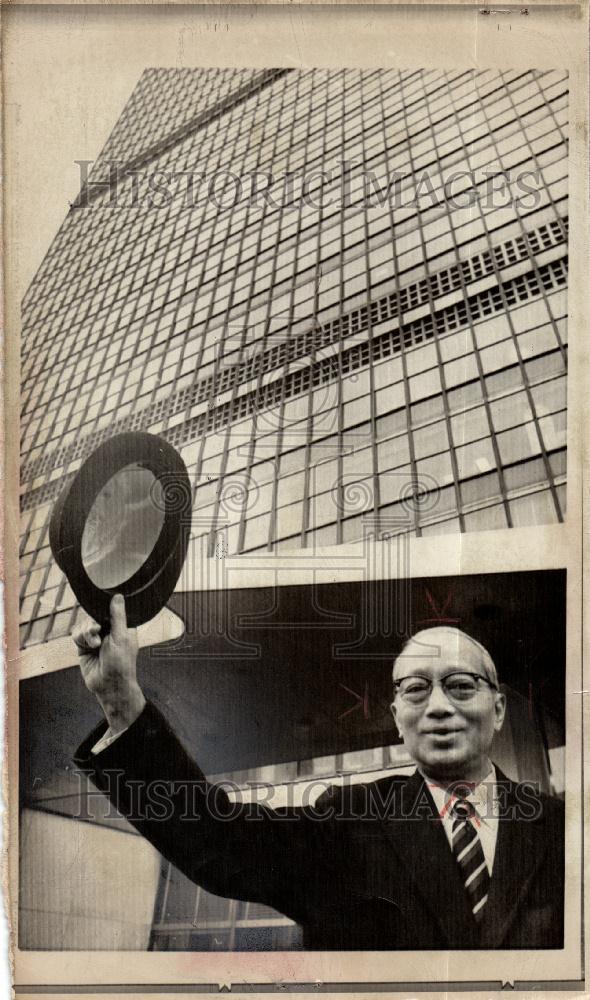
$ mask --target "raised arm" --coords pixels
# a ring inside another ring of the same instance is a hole
[[[101,640],[98,627],[91,623],[75,635],[84,682],[100,703],[106,721],[89,735],[76,752],[75,763],[158,851],[194,881],[215,894],[266,903],[301,923],[315,906],[307,876],[322,869],[329,854],[330,825],[293,810],[278,814],[260,805],[232,803],[222,786],[210,784],[155,706],[145,700],[136,675],[137,641],[126,625],[124,600],[115,596],[111,604],[111,633]],[[115,738],[105,742],[105,734]]]

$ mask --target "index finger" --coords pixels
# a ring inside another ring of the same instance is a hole
[[[110,608],[111,636],[115,642],[121,641],[125,638],[127,630],[127,624],[125,602],[123,595],[117,594],[111,599]]]

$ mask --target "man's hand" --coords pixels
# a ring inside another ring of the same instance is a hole
[[[137,641],[135,630],[127,629],[125,603],[122,595],[116,595],[111,600],[110,609],[111,631],[104,639],[99,638],[100,626],[90,620],[85,627],[75,633],[73,639],[78,648],[82,676],[87,687],[97,698],[100,703],[113,735],[128,727],[139,716],[145,704],[145,699],[138,684],[136,675]]]

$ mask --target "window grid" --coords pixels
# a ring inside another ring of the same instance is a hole
[[[516,242],[525,249],[531,267],[539,282],[555,335],[565,360],[565,347],[560,337],[557,325],[549,307],[545,290],[540,279],[536,256],[542,249],[547,249],[549,234],[556,236],[561,229],[563,233],[563,238],[567,240],[567,221],[561,218],[554,201],[550,193],[550,203],[556,218],[547,226],[541,227],[538,233],[532,234],[532,239],[528,236],[524,222],[520,212],[517,207],[515,214],[518,220],[522,235]],[[566,146],[565,138],[546,99],[537,76],[535,80],[539,92],[561,138],[562,143]],[[533,149],[533,158],[538,175],[543,179],[543,187],[550,191],[545,181],[543,171],[536,154]],[[515,114],[516,110],[512,94],[508,90],[508,99]],[[498,150],[494,134],[490,132],[494,146]],[[482,111],[488,123],[487,108]]]
[[[339,324],[336,333],[338,348],[337,361],[333,360],[334,374],[337,379],[337,434],[336,481],[331,483],[330,498],[326,498],[325,503],[329,505],[328,524],[335,524],[336,543],[341,544],[343,539],[343,511],[345,507],[345,485],[343,479],[343,462],[342,447],[344,420],[344,407],[342,382],[347,370],[343,362],[344,342],[347,335],[346,328]],[[340,301],[344,302],[345,292],[345,276],[344,253],[346,244],[347,226],[346,209],[340,213],[339,226],[339,291]],[[314,509],[314,530],[321,526],[321,511],[320,507],[322,494],[318,489],[317,479],[323,470],[322,463],[316,469],[313,485],[314,489],[313,500],[310,495],[309,503]],[[343,88],[341,100],[341,113],[344,121],[346,116],[346,96]],[[346,159],[347,151],[343,132],[340,153],[343,163]],[[314,540],[316,534],[310,533],[306,535],[306,544]],[[373,457],[372,470],[373,482],[375,473],[374,456]],[[351,335],[357,333],[351,320]],[[370,358],[371,350],[367,339],[368,358]],[[374,424],[374,415],[371,409],[370,420]],[[370,327],[366,329],[372,342]],[[360,84],[363,76],[356,74]],[[334,499],[336,510],[332,510]],[[357,323],[360,327],[360,314]],[[370,316],[366,318],[370,324]]]
[[[277,455],[280,451],[279,441],[277,441],[276,451],[272,458],[275,462],[275,472],[271,502],[267,539],[269,545],[274,522],[276,517],[277,465]],[[247,489],[251,482],[253,475],[252,468],[255,451],[256,430],[260,416],[258,408],[253,414],[253,433],[247,459],[248,465],[245,485]],[[262,343],[263,350],[273,335],[273,326],[272,303],[270,299],[267,306]],[[236,545],[238,552],[243,547],[247,528],[246,506],[243,506],[240,514]],[[272,261],[272,275],[276,275],[280,244],[277,240]],[[288,218],[285,213],[281,213],[279,227],[279,232],[283,224],[288,224]],[[235,378],[233,388],[233,396],[235,400],[238,396],[239,382]],[[263,372],[259,371],[257,392],[262,392],[262,382]],[[287,156],[286,169],[288,172],[292,150],[290,143]],[[292,295],[289,305],[289,323],[291,322],[293,310],[293,300]],[[309,110],[312,106],[313,86],[307,98]],[[291,123],[292,135],[296,125],[296,119]],[[212,531],[211,544],[213,544],[215,527]],[[311,127],[309,116],[307,122],[307,128]],[[279,436],[282,422],[279,417]],[[297,260],[297,248],[294,255]],[[269,454],[268,460],[272,460]]]
[[[545,250],[563,243],[567,230],[567,219],[526,232],[518,248],[514,239],[441,272],[430,273],[425,280],[395,291],[328,322],[311,328],[298,336],[251,355],[239,365],[223,367],[217,374],[198,380],[199,360],[195,366],[195,377],[192,384],[132,414],[133,426],[150,426],[160,419],[172,417],[206,400],[212,400],[235,384],[243,384],[293,361],[308,357],[314,348],[327,346],[340,337],[353,337],[368,329],[369,320],[380,323],[397,317],[411,308],[429,305],[428,288],[432,289],[432,308],[436,308],[434,288],[440,289],[438,296],[448,294],[443,289],[452,282],[452,291],[466,292],[466,283],[494,274],[493,258],[505,267],[518,263],[529,254],[527,247],[540,246]],[[52,468],[88,454],[96,445],[97,438],[90,434],[88,444],[82,439],[69,446],[47,454],[23,467],[21,479],[26,481]],[[543,295],[545,290],[536,264],[535,270]],[[128,421],[117,421],[114,427],[128,427]],[[112,426],[100,439],[114,432]],[[199,359],[203,354],[204,339],[203,335]]]
[[[473,78],[476,80],[479,78],[477,76]],[[128,236],[128,231],[126,234],[127,238]]]
[[[465,269],[461,268],[460,274],[461,288],[466,307],[470,339],[482,393],[487,423],[487,434],[492,444],[502,503],[508,528],[513,526],[507,499],[500,455],[494,430],[489,401],[485,389],[484,372],[474,327],[474,318],[467,289]],[[482,264],[486,269],[493,269],[492,258],[497,269],[508,263],[513,264],[518,256],[528,252],[529,241],[526,233],[521,240],[521,246],[517,240],[498,248],[494,248],[480,256]],[[458,248],[452,215],[446,203],[448,228],[452,238],[454,251],[458,255]],[[540,240],[534,232],[530,236],[537,244],[544,241],[542,237],[561,236],[561,229],[554,232],[541,226]],[[463,502],[460,486],[457,486],[458,505],[464,524],[465,506]],[[448,94],[452,107],[452,94]],[[460,125],[458,127],[461,136]]]
[[[273,170],[276,179],[340,167],[317,187],[320,206],[315,212],[279,203],[213,205],[198,178],[192,207],[178,191],[159,210],[113,207],[109,190],[96,193],[90,211],[70,211],[28,292],[23,306],[22,637],[27,644],[64,634],[76,615],[73,596],[50,558],[46,528],[52,501],[89,452],[115,432],[143,428],[162,434],[185,454],[201,528],[208,525],[210,553],[220,531],[226,534],[229,553],[355,541],[366,528],[416,533],[477,529],[488,525],[532,523],[564,517],[565,402],[561,389],[566,357],[567,214],[565,123],[567,76],[559,72],[287,71],[254,87],[257,72],[190,71],[181,78],[159,69],[143,78],[95,168],[112,156],[170,171]],[[489,209],[479,177],[472,211],[448,203],[441,188],[447,171],[497,165],[540,171],[537,204]],[[421,171],[428,171],[437,197],[409,207],[363,200],[362,170],[373,170],[382,185],[400,164],[407,176],[400,189],[410,191]],[[438,504],[419,503],[410,515],[397,483],[415,484],[428,473],[440,484]],[[350,187],[350,205],[329,203],[344,176]],[[180,132],[200,107],[213,118]],[[275,434],[264,417],[274,406]],[[134,190],[131,178],[120,185],[127,197]],[[245,499],[230,503],[229,487]],[[149,97],[161,86],[161,104]],[[162,109],[171,105],[165,131]],[[189,95],[203,94],[199,108]]]
[[[174,427],[165,435],[170,442],[178,447],[204,433],[226,426],[227,422],[249,416],[254,410],[277,405],[287,392],[290,397],[308,390],[310,385],[318,386],[330,381],[340,374],[349,374],[369,364],[371,354],[368,343],[360,343],[343,352],[340,370],[332,358],[293,373],[287,382],[273,381],[258,390],[236,398],[233,407],[226,403]],[[404,348],[416,347],[433,339],[467,327],[467,306],[459,303],[430,316],[426,316],[373,339],[373,360],[382,360],[397,354]],[[529,274],[520,279],[513,279],[472,297],[469,304],[474,322],[507,310],[507,306],[526,302],[538,295],[540,290],[534,275]],[[539,272],[542,286],[549,291],[567,284],[567,257],[542,266]],[[56,496],[66,477],[23,494],[21,508],[27,510]],[[111,434],[106,434],[92,443],[91,450]],[[116,429],[129,429],[125,426]]]
[[[545,468],[547,480],[559,523],[564,520],[551,470],[544,443],[536,416],[536,408],[527,377],[521,351],[515,333],[514,325],[508,307],[511,303],[511,297],[499,282],[499,287],[513,338],[519,366],[523,379],[523,383],[531,410],[533,414],[535,430],[537,435]],[[534,273],[534,284],[542,292],[546,306],[547,302],[545,293],[546,287],[541,270],[535,266]],[[494,262],[495,273],[499,280],[499,270],[496,262]],[[468,164],[470,161],[469,150],[464,146]],[[559,341],[560,350],[564,356],[563,344]],[[484,217],[484,226],[488,226]],[[551,190],[547,188],[549,192],[551,199]]]
[[[304,439],[301,452],[303,468],[301,507],[302,514],[300,531],[293,533],[301,547],[305,547],[307,543],[311,509],[314,499],[310,492],[314,473],[311,450],[314,428],[314,398],[311,381],[307,390],[304,421],[301,435]],[[325,94],[316,94],[316,98],[323,98],[324,112],[324,130],[328,125],[330,104],[330,91],[341,89],[343,101],[345,91],[343,85],[344,75],[341,71],[325,78]],[[325,209],[322,196],[318,211],[318,227],[314,242],[315,273],[318,274],[321,266],[321,238]],[[276,467],[277,477],[273,491],[273,503],[276,504],[278,481],[286,482],[286,459],[280,453],[280,442],[277,441]],[[312,328],[316,327],[319,308],[319,282],[314,280],[312,315]],[[290,345],[295,342],[289,341],[285,366],[285,383],[286,383],[290,365],[300,359],[301,355]],[[273,536],[269,536],[269,547],[273,548],[271,538],[274,537],[275,546],[278,540],[276,513],[273,512],[271,523]],[[308,354],[312,367],[317,361],[317,343],[313,337]],[[341,400],[340,381],[338,380],[338,396],[337,405],[339,431],[341,419]],[[325,169],[326,143],[323,143],[320,161],[320,172]],[[290,306],[289,325],[294,321],[294,298],[291,297]],[[285,424],[285,404],[288,398],[285,391],[281,424],[283,433]],[[293,372],[293,377],[296,385],[298,378],[303,385],[303,376],[300,370]],[[342,252],[342,222],[339,228],[340,249]],[[342,264],[339,278],[340,290],[342,285]]]
[[[459,529],[464,531],[464,522],[461,510],[459,487],[459,473],[455,449],[453,445],[453,436],[447,395],[443,361],[438,338],[435,333],[433,339],[435,347],[439,372],[446,432],[450,446],[449,451],[451,462],[455,500],[459,521]],[[421,217],[420,215],[418,229],[425,269],[429,311],[433,316],[435,311],[434,300],[430,278],[430,269]],[[411,170],[414,174],[413,157],[410,145],[409,149]],[[416,523],[416,535],[421,536],[420,524]],[[420,473],[417,469],[417,485],[420,490]],[[404,109],[405,129],[408,125],[406,113]],[[418,500],[418,492],[415,499]]]

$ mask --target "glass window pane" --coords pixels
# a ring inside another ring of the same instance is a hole
[[[417,426],[424,422],[435,419],[444,413],[443,395],[441,393],[426,400],[412,404],[410,409],[412,425]],[[453,392],[460,392],[460,390],[453,390]]]
[[[371,429],[371,423],[368,421],[353,428],[348,429],[343,432],[342,439],[342,450],[345,454],[349,450],[361,448],[369,444],[372,438]],[[395,411],[395,415],[389,415],[389,416],[398,418],[399,413],[401,412],[403,422],[401,426],[396,428],[396,430],[401,430],[405,423],[405,416],[403,411]],[[379,426],[381,422],[386,421],[387,417],[377,419],[377,425]],[[382,432],[381,436],[385,436]]]
[[[522,375],[518,366],[513,366],[504,370],[485,377],[485,384],[488,397],[492,398],[505,392],[522,385]]]
[[[379,442],[377,446],[377,460],[378,468],[380,472],[399,467],[408,463],[410,459],[409,450],[409,444],[407,436],[403,435],[383,442]]]
[[[444,451],[449,447],[446,425],[445,421],[440,421],[413,431],[412,433],[416,459],[420,459],[429,455]]]
[[[268,461],[252,466],[250,474],[251,476],[251,482],[259,487],[263,484],[273,480],[275,476],[277,466],[275,461]]]
[[[405,534],[413,530],[415,518],[411,509],[407,504],[398,502],[381,506],[379,512],[380,520],[381,536],[384,540],[389,536],[393,537],[398,534]]]
[[[452,434],[455,445],[465,444],[469,442],[483,437],[489,435],[490,431],[485,407],[482,406],[452,417],[451,422]]]
[[[250,549],[267,543],[270,524],[270,514],[266,513],[257,517],[248,519],[246,526],[244,542],[244,549]]]
[[[336,544],[336,524],[334,523],[312,531],[307,532],[307,547],[312,548],[319,548]]]
[[[510,337],[511,332],[506,316],[499,315],[491,319],[475,326],[475,335],[477,344],[480,349]]]
[[[432,493],[424,495],[423,501],[419,506],[419,510],[422,516],[430,518],[444,515],[451,511],[455,511],[457,506],[456,493],[453,486],[447,486]]]
[[[411,470],[409,464],[398,469],[381,472],[379,476],[379,487],[380,503],[386,503],[399,501],[407,488],[412,482]]]
[[[432,479],[439,487],[453,481],[453,476],[450,455],[446,452],[432,457],[420,460],[417,464],[418,479],[426,477],[424,481],[428,483],[428,479]]]
[[[42,642],[45,638],[46,633],[51,620],[49,616],[41,618],[33,622],[29,639],[27,644],[30,645]]]
[[[462,330],[462,331],[440,339],[440,351],[443,362],[449,361],[456,358],[461,357],[468,353],[472,348],[471,334],[469,330]]]
[[[567,415],[565,410],[547,417],[540,418],[539,422],[546,450],[552,450],[565,447],[567,440]]]
[[[308,510],[309,521],[308,528],[318,528],[331,523],[335,521],[340,513],[339,504],[341,503],[339,493],[328,491],[328,492],[315,496],[310,497]]]
[[[533,422],[496,435],[502,463],[507,465],[540,452],[540,446]]]
[[[487,472],[495,468],[495,460],[491,443],[489,439],[485,439],[456,449],[456,455],[460,479]]]
[[[377,364],[374,368],[374,384],[376,390],[390,386],[396,382],[402,381],[403,376],[402,359],[398,357]]]
[[[424,371],[428,369],[437,367],[437,359],[435,344],[428,344],[413,350],[409,351],[406,356],[407,370],[409,377]]]
[[[348,542],[363,539],[365,515],[361,514],[343,521],[342,526],[342,542]]]
[[[216,455],[211,458],[203,462],[201,467],[203,478],[206,479],[213,480],[218,478],[220,474],[223,462],[223,458],[222,455]]]
[[[514,426],[524,424],[532,419],[532,414],[526,392],[523,390],[514,394],[495,401],[491,401],[490,408],[495,430],[498,432]]]
[[[310,469],[310,483],[309,490],[311,495],[319,494],[332,489],[339,480],[339,463],[337,458],[329,461],[318,464]]]
[[[564,375],[562,377],[541,384],[536,386],[531,390],[537,411],[537,416],[542,416],[566,408],[566,379]]]
[[[560,351],[555,351],[551,353],[525,362],[525,367],[528,379],[531,384],[553,375],[560,374],[565,371],[564,362]]]
[[[376,391],[375,396],[375,411],[378,415],[387,413],[393,410],[401,408],[405,406],[405,395],[403,386],[400,382]]]
[[[479,476],[461,483],[460,488],[462,503],[466,506],[500,495],[500,485],[497,472],[494,472]]]
[[[554,477],[565,475],[567,464],[567,452],[563,450],[549,455],[550,466]]]
[[[176,869],[170,866],[168,874],[168,890],[166,894],[166,907],[160,918],[162,922],[175,923],[194,920],[198,897],[209,895],[199,889]],[[228,909],[226,904],[224,911]],[[205,918],[205,911],[202,917]]]
[[[384,415],[377,418],[376,423],[376,435],[378,439],[388,438],[405,429],[407,424],[406,409],[399,409]]]
[[[467,513],[464,516],[465,530],[470,531],[500,529],[507,527],[506,514],[503,505],[497,505],[492,507],[488,507],[484,509]]]
[[[409,380],[411,400],[414,402],[421,399],[440,393],[441,391],[440,375],[437,369],[414,376]]]
[[[365,447],[354,451],[350,451],[342,457],[342,474],[343,478],[348,478],[352,475],[357,474],[372,474],[373,470],[373,451],[371,447]],[[389,442],[384,446],[386,447],[393,442]]]
[[[504,479],[507,492],[508,491],[516,490],[545,482],[547,476],[544,461],[540,458],[535,458],[504,469]]]
[[[329,405],[320,412],[317,408],[313,415],[313,428],[314,438],[336,433],[338,429],[338,422],[339,410],[336,404],[338,401],[331,397],[326,401]]]
[[[324,460],[336,458],[339,450],[339,440],[337,435],[332,435],[312,444],[310,451],[310,465],[315,465]],[[304,451],[301,456],[303,462]],[[356,430],[350,432],[356,434]]]
[[[276,525],[274,537],[277,539],[282,538],[286,538],[301,531],[302,525],[303,504],[301,501],[285,507],[281,507],[277,512],[276,517]]]
[[[424,536],[435,536],[458,533],[460,530],[460,526],[458,518],[454,518],[449,520],[421,527],[421,534]]]
[[[346,402],[364,395],[370,392],[370,372],[368,369],[361,372],[357,372],[352,375],[346,376],[341,380],[342,394],[343,401]]]
[[[478,374],[476,360],[474,355],[469,355],[445,364],[444,369],[445,378],[447,389],[470,381],[477,378]]]
[[[533,327],[537,327],[543,324],[547,324],[548,316],[547,307],[543,298],[533,302],[529,302],[525,305],[517,309],[513,310],[511,316],[515,330],[519,334],[523,331],[529,330]]]
[[[231,946],[231,941],[230,932],[217,928],[213,931],[208,931],[201,933],[178,932],[167,935],[168,939],[167,950],[174,951],[181,950],[188,951],[228,951]]]
[[[516,349],[512,340],[507,340],[480,351],[480,356],[484,373],[489,373],[516,363],[518,359]]]
[[[478,380],[450,390],[447,394],[448,405],[451,412],[461,411],[470,405],[481,400],[482,396],[482,389],[480,381]]]
[[[548,351],[555,350],[557,343],[554,330],[550,324],[546,325],[522,334],[518,338],[518,343],[523,359],[529,359]]]
[[[355,513],[368,512],[374,508],[374,485],[372,476],[364,478],[349,476],[343,480],[342,490],[332,498],[336,508],[336,502],[346,516]]]
[[[303,471],[290,476],[281,478],[278,483],[277,490],[277,506],[281,506],[293,502],[302,498],[304,490],[304,481],[305,477]],[[263,506],[258,506],[261,512]]]
[[[369,395],[353,400],[343,405],[343,427],[349,427],[362,422],[370,418],[370,396]]]
[[[515,499],[510,501],[510,509],[514,527],[520,527],[530,525],[553,523],[557,520],[556,510],[549,490]]]

